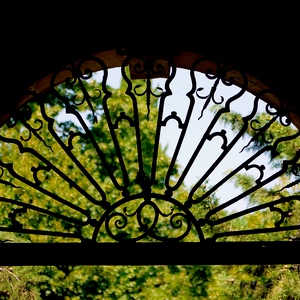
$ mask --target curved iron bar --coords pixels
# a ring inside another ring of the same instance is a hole
[[[193,225],[196,230],[200,242],[204,240],[204,236],[201,227],[196,219],[190,211],[182,203],[175,199],[168,196],[155,193],[148,194],[146,193],[140,193],[140,194],[128,196],[121,199],[103,213],[94,229],[92,240],[96,241],[100,231],[103,225],[111,238],[118,241],[131,242],[139,241],[146,237],[151,237],[156,240],[163,241],[179,241],[186,237],[190,231]],[[171,216],[170,222],[171,228],[178,229],[182,227],[182,221],[174,220],[175,218],[182,217],[186,220],[187,227],[184,233],[177,237],[172,238],[160,236],[154,232],[158,221],[159,215],[163,217]],[[115,221],[115,225],[117,229],[124,229],[127,225],[127,217],[137,216],[137,222],[142,233],[138,237],[130,238],[121,236],[119,237],[113,234],[109,226],[110,221],[115,217],[119,217],[124,221],[118,220]],[[164,214],[152,200],[148,200],[151,199],[167,201],[180,209],[184,213],[177,213],[173,214],[174,209],[171,209],[171,213]],[[150,227],[145,226],[142,221],[142,210],[146,205],[150,205],[155,212],[154,219]],[[126,208],[122,213],[115,210],[127,203],[138,200],[142,200],[143,198],[144,200],[132,214],[128,214]]]
[[[142,96],[146,94],[146,98],[147,112],[147,119],[149,120],[150,113],[150,109],[151,95],[155,97],[159,97],[161,95],[154,94],[151,87],[151,79],[149,78],[147,78],[146,83],[146,89],[145,91],[140,93],[137,90],[143,85],[139,85],[135,86],[134,91],[134,93],[138,96]],[[162,88],[157,88],[160,89]]]
[[[274,116],[269,122],[262,127],[258,129],[256,129],[253,125],[254,123],[259,124],[261,123],[257,120],[252,120],[250,123],[251,129],[252,129],[259,132],[258,133],[254,135],[248,143],[248,144],[244,146],[240,152],[243,152],[246,148],[250,146],[251,143],[257,140],[259,136],[262,136],[263,139],[266,144],[270,144],[273,142],[273,138],[272,135],[270,140],[267,140],[265,136],[264,135],[266,132],[271,126],[278,118],[278,116]]]
[[[266,169],[264,165],[257,166],[259,165],[255,164],[249,165],[249,164],[245,166],[245,170],[247,171],[253,168],[257,169],[260,173],[260,174],[259,178],[254,181],[258,184],[262,181],[261,180],[264,176],[264,170]]]
[[[297,185],[298,184],[300,184],[300,179],[296,180],[288,184],[282,188],[280,190],[276,191],[278,193],[284,190],[285,189],[290,188]]]
[[[220,238],[227,237],[239,236],[248,235],[267,234],[268,233],[276,233],[286,231],[300,230],[300,225],[296,225],[294,226],[279,227],[273,228],[254,229],[246,230],[239,230],[235,231],[218,233],[213,236],[213,237],[205,239],[208,241],[215,241]]]
[[[284,211],[281,209],[277,207],[271,206],[269,208],[271,212],[278,212],[281,216],[280,220],[274,223],[275,227],[280,227],[280,226],[284,221],[286,217],[290,217],[289,216],[288,212]]]
[[[24,122],[25,127],[27,128],[29,132],[29,136],[26,138],[25,138],[22,136],[20,136],[20,137],[22,141],[26,141],[26,142],[30,140],[32,135],[32,132],[36,134],[35,135],[38,139],[42,138],[37,133],[38,131],[42,129],[43,125],[43,122],[40,120],[38,119],[33,122],[38,123],[40,123],[40,125],[37,129],[36,127],[35,129],[26,122]],[[41,141],[43,141],[45,146],[50,148],[53,151],[51,147],[47,146],[43,140],[41,139]]]
[[[48,148],[53,152],[53,150],[51,146],[47,145],[45,141],[38,132],[39,131],[43,128],[43,121],[39,119],[34,120],[34,123],[39,123],[39,124],[38,128],[33,128],[27,121],[31,119],[32,114],[32,110],[30,106],[27,104],[18,111],[14,112],[10,118],[8,122],[6,122],[8,128],[12,128],[17,125],[18,121],[20,121],[25,127],[27,129],[29,133],[27,138],[25,138],[21,135],[20,134],[20,139],[25,142],[27,142],[31,140],[32,134],[40,141],[44,144],[44,146]],[[35,97],[35,93],[31,92],[33,93],[28,93]]]
[[[112,123],[112,128],[117,129],[118,129],[119,122],[122,120],[127,120],[129,123],[130,127],[134,127],[134,121],[128,116],[127,116],[125,112],[121,112],[119,116],[116,119],[115,123],[113,125]]]
[[[82,242],[86,242],[86,240],[83,236],[78,233],[67,233],[52,231],[41,230],[29,229],[16,229],[12,228],[0,227],[0,232],[9,232],[23,234],[30,234],[35,235],[50,236],[55,237],[70,238],[79,240]]]
[[[270,135],[271,139],[267,140],[265,136],[266,131],[271,127],[271,125],[275,123],[275,121],[279,120],[280,124],[285,127],[289,126],[292,122],[286,117],[285,116],[286,110],[283,105],[283,103],[280,103],[280,108],[276,109],[272,106],[270,104],[266,104],[266,111],[270,116],[274,117],[268,122],[260,128],[254,128],[256,127],[252,124],[260,124],[260,122],[256,119],[251,121],[250,124],[251,129],[258,132],[250,139],[250,140],[247,145],[244,146],[241,151],[242,153],[248,146],[249,148],[250,144],[258,140],[259,137],[262,137],[263,141],[267,144],[269,144],[273,142],[273,136],[271,132]],[[270,94],[275,93],[271,90],[268,90],[261,92],[265,94],[272,93]],[[283,119],[283,118],[285,118],[285,123]],[[271,110],[274,109],[273,111]]]
[[[22,187],[18,186],[15,185],[8,181],[0,179],[0,184],[5,184],[3,185],[9,186],[14,188],[23,189]],[[0,173],[1,171],[0,178],[4,175],[4,170],[1,166],[0,168]]]
[[[258,111],[258,101],[267,93],[273,93],[269,90],[263,91],[255,97],[251,113],[242,118],[243,126],[229,143],[225,129],[213,132],[213,128],[224,114],[229,113],[231,104],[246,92],[248,84],[247,75],[231,67],[222,66],[219,62],[215,62],[215,69],[205,71],[206,78],[213,81],[210,91],[205,97],[201,95],[202,87],[197,88],[196,71],[199,65],[210,59],[200,58],[195,61],[190,70],[191,90],[186,94],[189,100],[185,121],[178,117],[175,111],[163,119],[165,100],[173,94],[170,85],[176,74],[176,66],[171,58],[164,58],[171,71],[165,83],[165,91],[156,95],[151,89],[151,75],[160,72],[159,59],[151,57],[137,57],[142,61],[134,66],[136,73],[146,73],[146,91],[138,92],[140,85],[134,87],[124,68],[136,57],[127,56],[122,63],[121,73],[127,85],[125,93],[130,97],[133,109],[133,117],[123,112],[113,119],[108,105],[112,94],[106,87],[108,72],[107,66],[100,58],[92,57],[81,61],[77,64],[54,73],[50,81],[52,92],[64,105],[66,113],[74,115],[82,126],[83,131],[69,131],[66,144],[59,136],[54,127],[55,120],[46,113],[47,98],[42,95],[34,95],[39,102],[42,115],[48,126],[49,132],[64,152],[74,163],[101,196],[101,200],[96,199],[37,151],[23,145],[34,136],[53,152],[52,148],[46,144],[39,132],[45,124],[41,119],[33,120],[37,127],[27,122],[31,119],[32,111],[28,105],[9,120],[7,127],[12,128],[20,120],[30,134],[25,138],[21,135],[19,140],[0,136],[0,142],[17,145],[21,154],[29,152],[43,164],[31,169],[33,182],[15,171],[13,163],[5,163],[0,159],[1,178],[5,169],[15,178],[28,186],[74,210],[84,216],[85,220],[76,219],[29,204],[6,198],[0,196],[0,202],[20,206],[8,214],[13,228],[0,227],[0,231],[8,231],[22,233],[49,235],[86,240],[81,234],[24,229],[17,219],[18,213],[25,213],[30,210],[77,225],[94,227],[92,241],[96,242],[103,229],[112,240],[122,242],[134,242],[149,238],[163,242],[182,241],[194,228],[197,233],[199,241],[205,241],[202,227],[219,225],[251,213],[269,208],[269,210],[280,214],[280,220],[273,223],[275,228],[269,228],[220,232],[207,239],[215,241],[222,237],[276,232],[299,229],[300,225],[281,227],[282,223],[289,217],[288,213],[275,206],[295,200],[300,201],[300,196],[296,195],[285,197],[252,207],[236,213],[216,218],[218,212],[248,196],[289,171],[298,177],[299,169],[300,149],[290,161],[284,161],[280,170],[265,179],[265,166],[254,163],[255,159],[270,151],[272,159],[279,154],[277,148],[280,143],[300,137],[300,131],[290,136],[281,137],[274,141],[272,134],[269,141],[265,134],[276,120],[285,127],[291,124],[290,120],[284,117],[285,109],[282,102],[277,110],[267,104],[266,111],[273,118],[259,128],[254,125],[260,125],[260,121],[252,119]],[[211,101],[216,104],[225,104],[215,115],[197,145],[186,166],[175,184],[171,185],[171,177],[185,138],[197,98],[205,100],[199,118],[201,119]],[[259,150],[195,200],[195,193],[203,184],[245,133],[249,127],[257,132],[241,152],[257,139],[261,137],[267,145]],[[254,185],[237,196],[207,212],[202,218],[196,219],[190,208],[206,199],[225,183],[230,180],[243,169],[247,170],[256,168],[260,173]],[[119,183],[103,151],[77,108],[85,103],[89,107],[96,123],[96,112],[93,104],[93,100],[101,100],[106,121],[123,177],[123,182]],[[106,193],[72,151],[75,137],[79,137],[91,143],[114,187],[121,192],[123,198],[117,200],[112,204],[108,203]],[[205,143],[218,136],[223,140],[220,147],[223,151],[211,166],[191,189],[184,204],[171,196],[179,189],[199,154]],[[160,97],[151,169],[150,174],[146,174],[143,154],[138,102],[136,97],[146,95],[149,119],[151,96]],[[142,193],[130,195],[128,189],[130,185],[129,176],[116,132],[121,120],[126,120],[135,131],[138,167],[141,180]],[[177,121],[180,132],[174,153],[169,164],[165,180],[165,194],[153,193],[151,190],[156,181],[160,137],[162,128],[171,119]],[[104,211],[97,220],[91,217],[89,212],[42,187],[42,183],[38,176],[39,171],[54,172],[93,204],[103,207]],[[91,78],[93,72],[88,68],[82,69],[89,60],[98,64],[103,71],[102,91],[96,90],[97,96],[91,97],[83,82]],[[57,79],[61,72],[71,73],[71,77],[66,79],[66,86],[71,88],[78,84],[83,96],[80,100],[76,95],[68,97],[59,93],[55,86]],[[231,86],[237,82],[232,73],[238,73],[240,90],[226,100],[220,95],[220,100],[216,99],[216,93],[220,85]],[[172,233],[166,237],[159,229],[159,222],[163,217],[169,221],[168,229]],[[164,201],[173,205],[168,213],[162,212],[156,201]],[[128,212],[126,205],[135,201],[142,201],[133,212]],[[127,236],[126,230],[130,228],[129,220],[135,222],[137,232]],[[151,220],[144,219],[145,210],[152,211]],[[18,186],[1,179],[0,183],[16,188]],[[300,180],[287,184],[283,189],[295,186]],[[119,210],[124,206],[123,212]]]
[[[258,103],[260,99],[263,95],[270,91],[263,91],[255,97],[254,101],[253,110],[249,115],[242,118],[243,126],[240,130],[235,136],[231,142],[223,151],[207,171],[199,180],[194,186],[191,190],[189,198],[185,205],[189,206],[193,204],[200,203],[206,197],[213,193],[219,187],[235,174],[237,173],[264,152],[270,150],[273,157],[277,155],[276,149],[279,142],[284,140],[293,139],[297,137],[297,135],[292,137],[278,139],[276,143],[275,141],[273,146],[268,147],[266,146],[263,151],[259,150],[249,159],[238,167],[233,171],[225,177],[209,191],[202,196],[195,199],[192,197],[197,190],[205,181],[212,172],[229,152],[233,147],[242,137],[247,130],[249,121],[253,118],[256,113],[258,109]],[[231,104],[227,100],[225,108],[220,109],[216,114],[212,123],[219,119],[220,115],[226,112],[229,112],[229,105]],[[205,140],[206,135],[208,131],[204,135],[201,142],[201,147]],[[230,201],[225,203],[231,203]],[[211,126],[207,129],[209,130]],[[227,207],[228,205],[224,206]]]
[[[15,178],[29,186],[48,196],[57,201],[73,209],[86,216],[88,221],[91,218],[88,212],[70,202],[51,192],[45,189],[40,186],[40,180],[33,182],[20,175],[15,171],[13,167],[13,163],[4,163],[0,158],[0,166],[8,170],[9,173]],[[60,170],[47,160],[41,155],[33,149],[25,147],[23,147],[22,143],[17,140],[6,138],[0,135],[0,139],[1,141],[17,145],[21,154],[24,153],[29,153],[33,155],[46,165],[47,170],[52,170],[58,174],[63,180],[67,182],[88,199],[92,202],[97,203],[97,200],[93,199],[93,197],[80,187]],[[36,170],[35,168],[31,171],[35,174]],[[36,176],[32,176],[35,178]]]
[[[54,212],[51,211],[28,203],[24,203],[17,200],[13,200],[8,198],[2,197],[0,197],[0,202],[6,203],[10,203],[10,204],[19,206],[23,207],[21,209],[17,209],[17,211],[26,213],[25,212],[29,210],[30,210],[46,215],[54,217],[54,218],[62,220],[76,225],[85,226],[89,225],[94,226],[96,221],[97,220],[89,218],[87,221],[83,221],[73,218]],[[11,220],[15,220],[16,214],[17,213],[10,215],[8,217],[13,219]]]
[[[152,91],[151,82],[152,75],[160,75],[163,71],[164,68],[162,64],[159,63],[159,59],[155,58],[150,58],[148,55],[146,58],[142,57],[138,57],[138,58],[141,62],[142,63],[137,63],[133,66],[134,70],[137,74],[141,74],[146,73],[146,87],[145,91],[141,92],[138,92],[138,89],[143,85],[137,85],[134,89],[134,93],[138,96],[142,96],[146,95],[146,103],[148,112],[147,113],[147,118],[149,121],[151,95],[157,98],[161,96],[161,94],[156,94]],[[130,62],[133,58],[130,58],[129,60],[129,64]],[[159,88],[158,89],[162,91],[162,90],[163,89]],[[134,58],[137,59],[135,56]]]
[[[187,93],[188,99],[189,97],[190,102],[186,116],[182,126],[180,127],[181,131],[175,150],[171,160],[169,168],[166,176],[165,183],[166,187],[168,191],[166,192],[170,195],[172,195],[173,191],[179,188],[180,185],[182,184],[187,172],[187,171],[184,173],[185,170],[187,170],[191,167],[192,163],[189,163],[186,168],[183,172],[176,185],[172,187],[169,183],[172,175],[172,172],[176,163],[177,158],[181,148],[182,144],[183,141],[187,131],[189,122],[192,114],[195,103],[195,100],[192,94],[195,92],[196,86],[196,80],[194,72],[195,68],[198,63],[206,59],[199,59],[192,65],[190,76],[191,74],[192,87],[191,92]],[[166,96],[172,95],[172,94],[171,90]],[[175,71],[174,73],[173,77],[174,75],[175,77]]]
[[[280,191],[284,189],[293,187],[297,185],[298,184],[300,184],[300,162],[299,164],[295,163],[297,164],[293,165],[291,171],[294,176],[299,177],[299,179],[294,181],[283,187]]]
[[[210,220],[210,217],[223,209],[244,198],[253,193],[267,184],[273,181],[281,175],[282,175],[287,171],[289,166],[291,166],[300,159],[300,150],[298,150],[295,156],[292,160],[288,161],[283,161],[282,166],[282,168],[277,172],[257,184],[251,188],[241,193],[237,196],[226,202],[213,209],[207,213],[205,218],[207,223],[211,225],[215,225],[221,223],[223,219],[227,220],[227,217],[224,217],[217,220]]]
[[[247,86],[247,79],[246,75],[241,72],[240,73],[243,79],[243,84],[241,89],[238,93],[231,97],[226,101],[225,107],[220,109],[215,115],[199,142],[199,143],[177,182],[173,187],[167,187],[173,190],[178,188],[183,182],[192,165],[196,159],[204,144],[207,140],[211,139],[215,135],[210,133],[212,129],[215,125],[223,113],[224,114],[230,112],[230,104],[234,101],[241,97],[245,93]],[[197,203],[197,200],[193,199],[193,196],[197,189],[205,182],[208,177],[212,172],[220,163],[238,141],[247,129],[248,125],[247,126],[248,120],[252,118],[252,114],[247,117],[243,118],[244,123],[243,127],[240,131],[230,143],[225,147],[225,140],[224,136],[225,132],[217,134],[223,136],[224,143],[222,147],[225,148],[216,161],[212,165],[207,171],[199,180],[190,191],[189,198],[186,203],[187,206],[191,206],[193,203]],[[191,100],[191,101],[195,101],[193,95],[196,88],[196,84],[194,72],[194,67],[191,71],[191,76],[193,84],[191,91],[187,94]],[[173,156],[174,162],[177,157],[182,142],[182,138],[179,143],[178,141],[176,155]],[[234,69],[229,68],[222,71],[222,75]],[[257,108],[257,104],[253,110],[253,115]],[[170,178],[170,172],[167,177]],[[185,132],[181,134],[185,135]]]
[[[180,117],[177,116],[177,112],[173,111],[172,110],[171,115],[167,116],[161,123],[161,126],[166,126],[167,122],[172,119],[176,120],[178,124],[178,128],[182,129],[183,128],[183,124]]]
[[[138,214],[139,212],[140,214],[142,210],[146,205],[150,205],[150,206],[154,205],[155,209],[157,209],[158,212],[161,216],[166,217],[171,216],[173,214],[174,208],[172,207],[170,207],[170,213],[163,213],[154,202],[150,201],[151,197],[150,199],[146,198],[144,202],[140,205],[138,207],[133,213],[128,213],[127,211],[127,207],[126,207],[123,209],[124,213],[127,217],[132,217]]]
[[[300,162],[298,165],[298,163],[294,165],[291,171],[292,171],[292,172],[295,176],[299,176],[300,178]]]
[[[44,171],[49,172],[51,171],[51,167],[49,166],[41,166],[41,165],[38,167],[31,167],[31,169],[30,169],[32,173],[33,177],[34,180],[36,184],[40,186],[42,183],[38,177],[38,172],[40,171]]]
[[[281,101],[281,106],[277,109],[276,109],[270,104],[266,104],[266,111],[269,115],[273,115],[278,117],[279,121],[282,126],[286,127],[292,124],[290,119],[286,117],[286,113],[287,111],[282,102]],[[273,109],[274,111],[271,110]]]
[[[226,74],[230,68],[227,70],[224,68],[222,68],[220,63],[215,61],[213,62],[216,66],[216,70],[214,75],[212,69],[208,69],[205,73],[206,77],[210,80],[215,80],[215,81],[208,95],[204,96],[200,96],[199,92],[203,90],[203,87],[198,88],[195,93],[198,98],[201,99],[206,99],[198,119],[199,120],[203,117],[204,113],[204,112],[208,106],[211,100],[216,104],[218,105],[223,103],[225,99],[223,96],[220,96],[220,101],[216,101],[215,94],[216,92],[220,82],[221,82],[226,86],[232,86],[235,82],[234,78],[232,77],[227,78]],[[202,58],[195,62],[195,66],[201,62],[202,62],[208,59]]]
[[[215,99],[215,95],[216,91],[221,79],[221,72],[219,70],[221,69],[218,69],[215,76],[208,76],[208,74],[206,74],[207,78],[212,79],[210,80],[216,79],[211,89],[210,93],[206,96],[201,96],[200,97],[199,92],[203,90],[203,88],[198,88],[195,93],[198,98],[201,99],[206,99],[206,100],[201,111],[200,115],[198,119],[199,120],[203,117],[204,113],[204,112],[208,106],[211,100],[216,104],[220,104],[223,103],[224,99],[224,98],[222,95],[220,102],[217,102]],[[219,72],[220,74],[218,74]]]
[[[223,139],[223,143],[220,148],[224,150],[226,150],[226,149],[228,142],[226,134],[226,130],[223,129],[219,132],[215,132],[207,136],[207,138],[210,142],[214,137],[219,136]]]
[[[86,102],[91,111],[94,118],[95,123],[97,120],[93,106],[91,100],[98,99],[101,97],[101,91],[97,90],[99,91],[99,93],[98,97],[91,97],[85,87],[82,80],[87,80],[91,78],[93,73],[91,69],[87,68],[84,69],[84,73],[82,70],[82,67],[85,62],[89,60],[93,60],[97,62],[103,67],[104,63],[104,61],[101,65],[101,60],[95,57],[90,57],[92,58],[82,60],[80,60],[76,67],[74,64],[71,64],[71,67],[66,67],[61,71],[67,71],[71,72],[72,76],[73,77],[70,77],[66,78],[65,83],[66,81],[66,86],[71,89],[77,82],[83,94],[83,95],[82,99],[78,102],[74,101],[77,100],[77,95],[74,95],[71,99],[71,100],[75,106],[80,106],[85,102]],[[54,73],[51,79],[52,87],[54,90],[56,75],[57,77],[58,73],[58,72]]]
[[[283,211],[278,208],[275,208],[275,205],[277,205],[285,203],[296,200],[300,202],[300,195],[291,195],[293,196],[283,197],[280,199],[274,200],[270,202],[261,204],[235,213],[233,213],[217,220],[212,221],[207,218],[206,219],[207,224],[212,225],[218,225],[235,219],[248,214],[268,208],[272,211],[276,211],[280,213],[281,217],[280,221],[276,222],[275,223],[275,227],[279,227],[287,216]]]
[[[85,140],[89,139],[88,138],[87,135],[81,132],[73,132],[72,130],[70,131],[69,132],[68,145],[66,149],[68,149],[70,151],[74,149],[73,140],[76,137],[80,137]],[[80,167],[83,167],[81,166],[83,165],[79,164]],[[99,188],[101,191],[103,190],[99,187]],[[97,187],[97,182],[96,185]],[[89,174],[88,172],[87,174]]]
[[[131,99],[133,108],[134,124],[136,138],[138,162],[139,168],[139,172],[143,187],[144,189],[148,184],[149,186],[149,180],[146,179],[146,175],[144,170],[144,166],[142,154],[142,147],[141,134],[139,126],[139,116],[138,109],[137,100],[134,93],[132,91],[132,87],[133,87],[132,83],[130,79],[127,75],[125,70],[127,65],[128,65],[131,58],[127,57],[124,61],[121,68],[121,73],[123,78],[127,84],[127,88],[125,92],[125,94],[129,96]],[[148,185],[148,189],[150,188]]]
[[[110,129],[110,133],[112,134],[116,149],[119,159],[121,159],[120,163],[123,174],[123,180],[124,184],[122,185],[119,184],[110,167],[103,152],[100,148],[98,144],[90,130],[81,115],[70,103],[69,99],[59,94],[54,87],[55,87],[55,79],[61,71],[57,71],[51,78],[51,84],[53,93],[65,104],[66,113],[72,114],[77,118],[85,132],[88,138],[92,144],[105,169],[116,188],[123,191],[127,189],[129,182],[128,176],[117,142],[114,131]],[[111,92],[106,89],[106,83],[108,75],[108,71],[106,66],[104,62],[100,59],[96,57],[91,57],[90,60],[94,61],[99,64],[104,72],[102,82],[102,88],[105,94],[102,100],[105,113],[111,125],[110,117],[106,107],[106,103],[108,99],[111,95]],[[102,197],[106,198],[105,193],[101,192]],[[102,203],[105,205],[109,205],[106,200]],[[85,60],[79,65],[82,65],[86,60]],[[70,67],[65,69],[70,70]],[[60,143],[62,146],[63,142]],[[53,130],[51,133],[55,131]],[[112,126],[109,127],[112,128]]]
[[[158,110],[155,139],[152,163],[151,179],[150,181],[152,186],[155,182],[157,168],[157,164],[158,152],[160,144],[160,138],[162,126],[165,126],[165,122],[166,118],[163,122],[163,119],[162,121],[165,104],[165,101],[167,97],[172,95],[172,92],[170,86],[171,83],[175,77],[176,73],[176,66],[174,62],[171,58],[168,58],[168,63],[171,68],[171,72],[165,83],[165,91],[161,94]],[[165,183],[166,185],[166,180]]]
[[[74,154],[72,153],[73,145],[72,141],[75,136],[80,136],[85,138],[86,139],[89,137],[88,134],[84,134],[80,132],[76,132],[70,131],[69,134],[68,145],[65,144],[61,139],[57,133],[54,128],[54,124],[55,120],[47,115],[45,107],[45,104],[42,100],[40,106],[43,117],[48,124],[48,129],[52,136],[60,146],[61,148],[66,154],[71,159],[90,182],[97,190],[103,199],[99,201],[99,200],[88,198],[93,204],[100,205],[105,206],[109,205],[107,201],[106,200],[106,195],[102,188],[99,185],[86,169],[80,162]]]
[[[12,228],[17,229],[21,229],[23,226],[23,224],[22,224],[16,220],[17,215],[20,214],[25,213],[27,212],[27,208],[25,207],[23,207],[19,209],[16,209],[12,212],[9,213],[8,216],[11,220],[12,224]]]
[[[216,184],[205,193],[196,200],[193,200],[193,203],[199,203],[211,195],[221,186],[226,182],[233,178],[236,174],[244,168],[249,168],[249,164],[253,161],[258,157],[265,153],[270,151],[272,154],[272,158],[279,154],[276,151],[278,144],[285,141],[292,140],[300,136],[300,130],[294,135],[280,138],[275,142],[273,146],[268,145],[258,151],[242,164],[239,165],[236,169],[232,171]],[[251,189],[228,201],[220,205],[216,208],[209,212],[208,212],[207,216],[209,217],[213,214],[226,208],[252,193],[285,173],[288,167],[288,163],[285,161],[281,170],[274,175],[262,182],[261,179],[261,175],[256,181],[257,185]],[[293,169],[294,162],[297,162],[297,154],[294,159],[290,162]]]

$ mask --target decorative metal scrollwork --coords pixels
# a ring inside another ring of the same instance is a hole
[[[261,99],[274,92],[267,90],[255,96],[247,93],[248,79],[243,72],[202,57],[196,60],[190,67],[189,71],[178,69],[171,57],[137,56],[127,55],[120,69],[120,88],[110,88],[110,71],[103,60],[97,56],[79,62],[53,74],[50,81],[50,91],[46,93],[32,93],[32,100],[12,115],[0,133],[0,211],[0,231],[27,235],[34,241],[66,241],[121,242],[152,241],[173,242],[177,241],[256,240],[284,240],[300,232],[300,131],[288,120],[284,103],[275,108]],[[185,95],[176,96],[176,86],[185,89]],[[197,71],[207,64],[211,66],[203,74]],[[179,85],[183,77],[189,79],[189,85]],[[154,85],[155,78],[161,78],[159,87]],[[91,66],[100,72],[95,78]],[[231,208],[238,204],[238,209]]]

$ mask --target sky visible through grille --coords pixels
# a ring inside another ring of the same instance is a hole
[[[195,104],[185,139],[177,161],[183,170],[198,144],[205,130],[212,120],[213,114],[208,107],[203,115],[204,116],[199,119],[203,104],[205,100],[195,97]],[[190,91],[192,85],[189,70],[177,69],[176,75],[170,85],[172,95],[167,97],[165,103],[163,119],[174,111],[184,121],[189,103],[189,99],[186,94]],[[222,141],[222,138],[215,138],[210,141],[206,142],[189,171],[183,183],[189,188],[193,186],[212,164],[220,154]],[[254,152],[250,151],[241,151],[248,141],[241,139],[223,160],[217,170],[209,178],[208,184],[212,186],[222,179],[228,170],[233,169],[246,160]],[[163,148],[167,147],[167,154],[172,158],[179,136],[178,123],[172,121],[168,123],[167,129],[163,128],[161,133],[160,142]],[[252,112],[254,95],[246,92],[241,98],[233,102],[230,106],[231,111],[236,111],[246,116]],[[228,182],[216,191],[216,195],[222,203],[227,201],[241,193],[241,189],[234,186],[233,182]],[[121,72],[120,68],[111,68],[108,73],[107,85],[115,89],[119,89],[121,82]],[[235,86],[226,86],[221,84],[215,96],[218,102],[223,95],[225,101],[237,93],[241,89]],[[196,76],[199,83],[203,89],[199,93],[204,96],[209,93],[212,82],[203,74],[197,72]],[[230,212],[242,210],[248,207],[247,201],[242,199],[226,208]],[[254,162],[266,165],[265,176],[271,171],[268,167],[269,158],[265,155]],[[159,87],[164,90],[166,79],[159,79],[152,79],[152,88]],[[103,73],[100,71],[94,73],[91,80],[101,81]],[[225,127],[227,139],[234,137],[229,126]],[[260,105],[257,111],[265,111],[265,104],[263,101],[259,101]],[[212,132],[220,131],[225,125],[219,126],[218,121]],[[252,174],[250,169],[247,173],[257,177],[259,172],[254,170]]]

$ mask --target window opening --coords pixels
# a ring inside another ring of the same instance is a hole
[[[13,114],[1,129],[0,136],[1,150],[0,159],[1,217],[0,232],[8,232],[27,237],[33,242],[133,242],[278,241],[299,240],[300,184],[300,132],[286,116],[286,108],[278,97],[273,105],[262,100],[274,91],[264,90],[257,95],[247,94],[248,78],[242,72],[202,57],[195,60],[189,70],[178,69],[171,58],[126,56],[120,68],[108,68],[104,60],[98,57],[93,57],[54,73],[50,81],[50,91],[46,93],[30,93],[33,99]],[[110,86],[111,72],[117,72],[121,75],[119,88]],[[91,63],[101,71],[94,73],[89,68]],[[205,67],[209,61],[210,68]]]

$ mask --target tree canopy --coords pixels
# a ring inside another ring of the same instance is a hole
[[[220,240],[258,240],[265,239],[278,240],[299,238],[296,230],[300,224],[299,153],[300,145],[299,132],[291,126],[283,126],[279,116],[269,109],[266,113],[258,112],[256,118],[246,124],[244,135],[249,141],[242,150],[249,153],[266,152],[269,156],[273,174],[281,173],[274,185],[266,185],[256,189],[259,180],[246,172],[228,170],[227,177],[241,192],[248,201],[249,208],[259,207],[251,213],[235,217],[235,213],[217,209],[222,205],[214,185],[207,179],[193,187],[180,183],[182,167],[168,155],[157,138],[157,118],[161,115],[161,102],[171,94],[153,86],[146,80],[136,80],[133,87],[125,70],[120,88],[115,89],[105,85],[106,76],[102,78],[105,82],[90,79],[87,75],[68,80],[46,95],[36,95],[36,100],[28,103],[1,128],[0,181],[0,239],[10,242],[56,242],[75,241],[114,242],[128,239],[136,241],[164,241],[168,239],[197,242],[199,238],[199,231],[196,226],[198,220],[206,220],[200,235],[208,238],[220,235]],[[0,273],[0,296],[5,299],[124,299],[300,299],[299,280],[299,266],[122,266],[115,267],[101,266],[49,266],[36,268],[31,267],[1,268]],[[245,124],[245,116],[238,112],[227,112],[225,106],[210,103],[211,112],[221,117],[217,120],[234,134],[239,135]],[[272,235],[263,231],[256,235],[225,236],[227,232],[274,227]],[[263,205],[274,200],[281,219],[273,215]],[[275,223],[290,227],[290,231],[276,231]],[[170,119],[181,124],[176,113],[171,112]],[[208,139],[217,136],[225,139],[223,130],[214,135],[208,135]],[[187,207],[193,214],[195,221],[186,214]],[[255,169],[263,174],[263,168],[255,164]],[[283,173],[282,161],[293,162],[287,163]],[[204,104],[201,115],[206,113]],[[229,140],[224,150],[231,145]],[[206,219],[208,211],[212,215]]]

